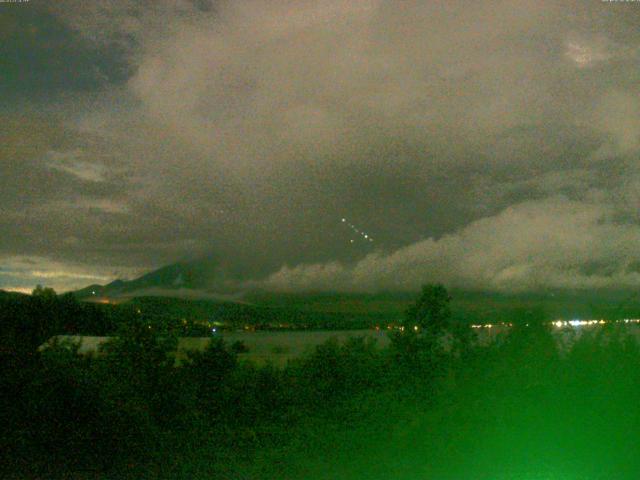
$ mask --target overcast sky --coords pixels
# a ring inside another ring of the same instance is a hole
[[[278,289],[415,289],[425,281],[492,290],[533,290],[543,287],[638,287],[640,278],[640,2],[562,1],[237,0],[229,1],[167,0],[92,2],[84,0],[33,1],[0,5],[0,289],[32,289],[37,282],[62,290],[134,276],[165,264],[205,256],[243,283]]]

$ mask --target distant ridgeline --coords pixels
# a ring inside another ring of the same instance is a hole
[[[630,291],[590,291],[584,290],[515,294],[457,291],[453,290],[452,309],[455,317],[467,323],[479,324],[488,323],[526,323],[532,321],[552,321],[556,320],[593,319],[618,320],[628,318],[640,318],[640,292]]]
[[[98,302],[80,301],[71,293],[57,295],[50,289],[43,289],[30,295],[0,291],[0,348],[4,350],[24,349],[32,351],[53,335],[91,335],[98,336],[113,335],[123,325],[140,323],[161,331],[172,331],[181,336],[204,336],[212,334],[212,330],[237,329],[314,329],[333,330],[370,328],[398,319],[399,315],[390,315],[384,312],[342,311],[303,308],[299,305],[254,304],[205,300],[189,300],[164,297],[149,297],[135,298],[120,302],[113,302],[107,299]]]
[[[79,301],[73,293],[58,295],[50,289],[40,289],[29,295],[0,291],[0,349],[26,348],[32,350],[54,335],[113,335],[122,324],[143,323],[151,328],[172,330],[180,336],[204,336],[212,334],[212,330],[237,329],[291,330],[295,329],[340,330],[383,328],[401,323],[407,308],[415,299],[418,294],[408,293],[359,294],[324,293],[304,294],[251,293],[236,301],[196,300],[166,297],[141,297],[121,300],[90,296],[87,301]],[[453,290],[452,319],[462,324],[515,323],[587,318],[607,319],[640,318],[640,296],[629,292],[573,292],[513,295],[458,291]]]
[[[168,318],[177,318],[202,324],[206,321],[219,321],[236,328],[240,326],[261,326],[265,328],[315,328],[344,329],[380,327],[402,321],[409,306],[418,296],[420,285],[416,285],[414,292],[350,293],[339,292],[308,293],[291,293],[258,291],[240,292],[226,281],[230,278],[224,267],[224,259],[214,257],[187,262],[179,262],[156,269],[132,280],[117,280],[105,285],[91,285],[73,293],[80,300],[135,304],[146,314]],[[584,318],[613,319],[640,317],[640,293],[633,291],[546,290],[535,293],[516,293],[510,294],[450,289],[452,299],[451,310],[455,321],[469,324],[530,322],[528,321]]]

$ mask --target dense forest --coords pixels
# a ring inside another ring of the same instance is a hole
[[[475,343],[471,330],[451,313],[449,293],[441,286],[430,284],[406,311],[404,332],[396,332],[385,349],[365,339],[328,343],[281,369],[242,362],[223,340],[212,341],[209,347],[176,367],[172,355],[179,330],[159,320],[149,329],[149,319],[134,308],[113,311],[40,288],[31,296],[4,295],[1,299],[2,341],[0,374],[3,387],[0,408],[0,461],[2,478],[85,479],[367,479],[636,478],[640,472],[640,444],[636,441],[640,423],[640,349],[623,325],[612,324],[583,333],[567,347],[561,348],[545,323],[529,318],[489,345]],[[79,318],[118,333],[98,357],[83,357],[64,347],[38,352],[36,347],[62,326],[66,328]]]

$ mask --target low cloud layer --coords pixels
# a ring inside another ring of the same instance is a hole
[[[389,254],[373,253],[353,265],[346,266],[337,262],[286,267],[268,277],[265,281],[253,285],[280,291],[329,290],[368,291],[386,289],[411,290],[424,282],[443,282],[451,286],[484,290],[509,291],[533,291],[551,288],[637,288],[640,284],[640,254],[636,251],[640,240],[640,225],[617,222],[614,209],[600,205],[574,202],[561,196],[540,201],[529,201],[512,206],[493,216],[477,220],[460,230],[436,240],[428,239],[402,248]]]
[[[9,101],[0,107],[0,229],[0,259],[27,258],[54,272],[67,267],[68,276],[55,281],[58,289],[72,288],[84,282],[82,275],[128,276],[183,259],[220,257],[237,281],[254,283],[268,277],[265,285],[279,289],[328,288],[362,289],[415,288],[427,278],[471,287],[533,289],[548,285],[574,287],[625,287],[637,284],[632,244],[639,221],[640,81],[640,9],[635,3],[544,0],[409,2],[324,0],[156,1],[86,2],[62,0],[50,5],[0,5],[2,50],[12,61],[7,71]],[[0,287],[29,288],[40,278],[0,274]],[[376,240],[361,243],[341,222],[344,217]]]

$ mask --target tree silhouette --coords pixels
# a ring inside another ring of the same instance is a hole
[[[49,287],[44,287],[39,284],[32,292],[33,297],[42,299],[46,301],[50,301],[54,300],[57,296],[55,290]]]
[[[405,327],[412,328],[417,327],[430,333],[436,335],[441,333],[449,327],[451,315],[450,305],[451,297],[445,287],[441,284],[427,284],[422,287],[421,294],[416,303],[409,307],[406,313],[406,318]]]

